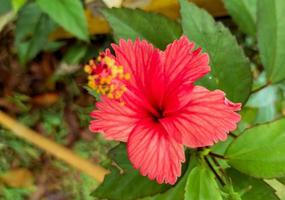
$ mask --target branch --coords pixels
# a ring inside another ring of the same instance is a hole
[[[92,164],[91,162],[80,157],[75,154],[70,150],[44,137],[32,130],[24,126],[18,122],[1,111],[0,112],[0,125],[2,125],[13,132],[17,136],[22,138],[33,144],[43,150],[62,160],[68,164],[92,177],[101,183],[103,181],[104,177],[109,171],[98,165]]]

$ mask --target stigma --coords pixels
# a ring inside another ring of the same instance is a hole
[[[114,59],[108,56],[103,53],[99,53],[101,54],[95,59],[90,60],[88,64],[85,65],[84,70],[88,75],[88,85],[90,88],[95,90],[98,94],[103,95],[111,99],[120,100],[126,89],[124,82],[130,80],[130,74],[125,72],[123,66],[119,65],[117,65]]]

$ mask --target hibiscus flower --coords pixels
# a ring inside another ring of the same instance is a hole
[[[224,92],[220,90],[210,91],[203,87],[194,85],[195,81],[210,71],[208,54],[202,52],[201,48],[194,49],[195,44],[189,41],[185,35],[168,45],[165,51],[159,50],[145,40],[139,40],[133,41],[120,39],[119,45],[113,44],[114,56],[108,49],[95,60],[91,60],[89,64],[84,67],[89,74],[89,86],[101,94],[101,101],[96,103],[97,109],[91,113],[92,120],[89,127],[92,132],[101,132],[106,139],[115,140],[127,143],[127,149],[128,157],[134,167],[140,171],[142,175],[154,179],[159,183],[165,183],[174,184],[181,173],[181,163],[185,161],[184,146],[193,148],[209,146],[219,141],[226,140],[228,132],[234,130],[240,119],[240,115],[234,111],[240,110],[241,104],[233,103],[226,98]]]

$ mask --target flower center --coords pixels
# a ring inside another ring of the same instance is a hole
[[[156,109],[157,112],[155,113],[150,113],[154,122],[159,122],[159,118],[160,119],[164,118],[164,109],[160,108]]]
[[[104,95],[109,98],[119,100],[123,94],[126,90],[126,85],[122,82],[130,79],[130,74],[125,72],[123,66],[117,65],[115,61],[115,60],[108,56],[107,56],[103,53],[102,53],[97,57],[96,61],[95,59],[90,60],[88,64],[85,65],[84,69],[87,74],[88,72],[88,86],[93,89],[99,94]]]

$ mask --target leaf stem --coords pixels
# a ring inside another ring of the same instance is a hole
[[[222,155],[211,152],[208,154],[212,157],[221,159],[225,160],[225,157]]]
[[[214,168],[211,163],[207,157],[204,158],[211,171],[212,171],[222,186],[225,186],[226,184],[224,181]]]
[[[233,137],[235,140],[238,136],[234,134],[231,132],[229,132],[229,136]]]
[[[212,157],[212,159],[215,164],[218,168],[221,173],[222,174],[224,175],[222,176],[226,176],[226,172],[225,171],[221,165],[215,157]]]

